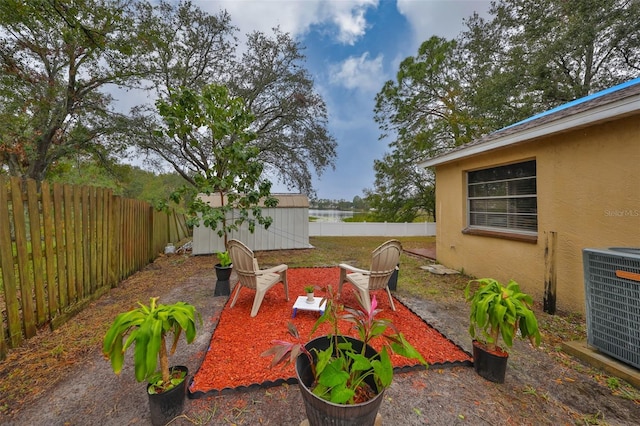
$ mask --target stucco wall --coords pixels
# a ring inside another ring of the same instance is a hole
[[[542,302],[544,294],[545,265],[545,246],[552,232],[556,233],[555,261],[557,282],[557,308],[566,311],[585,312],[582,248],[603,248],[615,246],[640,247],[640,118],[636,116],[556,135],[436,167],[437,250],[438,262],[477,277],[492,277],[502,281],[515,280],[538,301]],[[492,237],[462,234],[462,230],[466,227],[466,171],[520,161],[536,158],[537,168],[538,219],[538,237],[536,243],[507,240]]]

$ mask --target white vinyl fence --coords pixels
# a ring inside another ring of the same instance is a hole
[[[436,223],[432,222],[410,223],[391,223],[345,222],[309,222],[309,236],[395,236],[399,237],[404,236],[436,236]]]
[[[280,200],[276,208],[263,208],[263,215],[272,217],[273,221],[272,225],[267,229],[257,225],[254,233],[250,233],[246,223],[240,226],[238,231],[231,231],[227,237],[238,239],[254,250],[272,250],[306,248],[310,247],[309,236],[372,236],[377,237],[436,236],[436,224],[431,222],[413,223],[325,222],[309,222],[309,204],[306,196],[299,194],[273,194]],[[192,253],[196,255],[205,254],[211,254],[225,250],[223,238],[211,229],[200,226],[196,226],[193,231]],[[204,200],[217,207],[221,201],[214,196],[207,197],[203,196]],[[233,221],[235,213],[230,213],[228,220]]]

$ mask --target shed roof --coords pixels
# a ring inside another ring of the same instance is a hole
[[[308,197],[302,194],[281,194],[273,193],[271,195],[279,200],[277,208],[308,208],[309,204]],[[216,195],[207,196],[201,193],[200,196],[203,200],[208,202],[214,207],[221,207],[220,197]],[[264,208],[264,204],[261,201],[260,206]],[[225,199],[226,202],[226,196]]]
[[[528,142],[543,137],[623,117],[640,113],[640,77],[576,100],[536,115],[489,134],[438,156],[426,160],[418,165],[422,167],[429,167],[444,164],[490,151],[521,143]]]

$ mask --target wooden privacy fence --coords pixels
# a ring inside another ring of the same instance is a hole
[[[162,251],[168,242],[176,242],[190,235],[183,215],[156,211],[149,203],[113,195],[110,189],[82,186],[42,183],[39,189],[34,180],[0,176],[0,359],[5,359],[8,348],[19,346],[25,338],[34,337],[38,328],[48,323],[54,328],[124,279],[148,264]]]

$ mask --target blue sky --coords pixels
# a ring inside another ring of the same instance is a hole
[[[386,81],[393,79],[402,59],[415,54],[420,44],[433,35],[454,39],[463,29],[463,20],[476,11],[486,17],[490,1],[478,0],[197,0],[193,3],[213,14],[225,8],[230,14],[232,23],[240,29],[240,36],[257,29],[269,34],[274,25],[289,33],[305,47],[306,66],[314,80],[316,89],[327,103],[329,115],[329,130],[337,142],[336,170],[325,170],[322,176],[314,178],[314,187],[319,198],[352,200],[354,196],[363,196],[363,188],[373,188],[374,178],[373,163],[388,151],[388,141],[379,140],[380,132],[373,118],[374,98]],[[271,192],[289,192],[283,187],[275,185]]]

